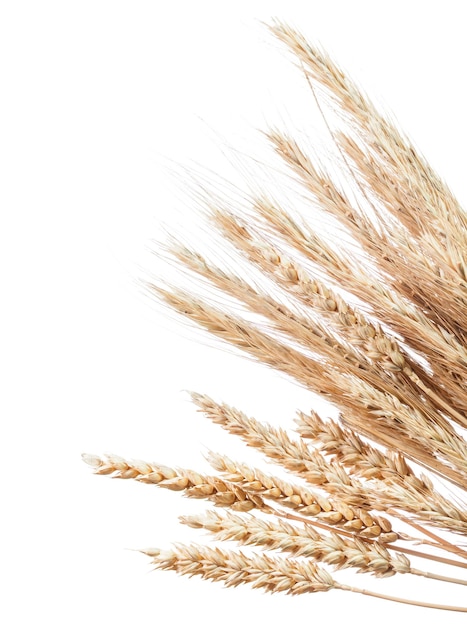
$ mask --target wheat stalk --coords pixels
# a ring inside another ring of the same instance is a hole
[[[298,139],[275,127],[263,133],[300,192],[303,211],[277,199],[272,190],[254,191],[238,207],[201,187],[194,192],[203,209],[217,247],[228,246],[228,268],[221,253],[213,260],[174,237],[164,248],[179,271],[204,289],[201,294],[156,279],[145,284],[151,294],[193,323],[257,361],[282,372],[307,389],[330,401],[340,411],[337,419],[325,419],[314,411],[298,411],[296,434],[260,421],[198,392],[190,395],[199,412],[288,472],[289,477],[278,476],[212,451],[206,456],[215,474],[110,456],[82,455],[95,473],[155,485],[224,508],[179,518],[183,524],[210,532],[214,540],[248,546],[249,553],[196,545],[144,550],[156,568],[173,570],[234,586],[246,583],[271,592],[304,593],[343,590],[424,607],[466,612],[467,608],[391,596],[338,582],[328,571],[348,569],[382,578],[401,574],[423,577],[455,585],[467,585],[467,580],[413,567],[410,557],[467,570],[467,553],[462,543],[467,535],[467,441],[465,435],[467,424],[467,216],[450,190],[400,130],[371,103],[328,55],[285,24],[276,21],[268,28],[288,48],[309,85],[337,153],[340,178],[312,158]],[[334,221],[342,240],[338,247],[312,217],[315,212]],[[327,112],[331,109],[336,120],[330,123]],[[283,551],[294,558],[276,556]]]

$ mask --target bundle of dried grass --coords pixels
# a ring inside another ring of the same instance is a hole
[[[437,563],[467,569],[467,551],[460,546],[467,535],[466,487],[467,483],[467,267],[467,216],[445,184],[397,127],[381,114],[331,59],[284,23],[274,23],[270,31],[292,51],[326,120],[326,105],[337,119],[326,125],[338,154],[339,179],[314,162],[296,139],[274,128],[266,136],[300,188],[308,217],[270,193],[251,194],[247,205],[236,210],[212,194],[204,196],[205,208],[215,241],[230,249],[229,260],[237,254],[239,271],[235,272],[180,243],[170,244],[170,257],[203,286],[202,295],[157,283],[149,284],[150,291],[183,316],[257,360],[284,373],[339,408],[339,420],[325,419],[315,412],[298,412],[296,437],[203,395],[192,394],[192,401],[205,416],[287,470],[290,481],[212,452],[208,459],[216,473],[210,475],[117,457],[83,456],[97,474],[134,479],[208,501],[226,511],[208,510],[205,515],[182,517],[180,522],[212,533],[214,540],[264,548],[262,553],[193,546],[145,550],[156,567],[224,582],[228,587],[246,583],[271,591],[295,594],[341,589],[428,607],[467,612],[466,608],[393,597],[340,583],[328,571],[349,568],[379,577],[407,574],[467,585],[467,579],[436,573]],[[320,232],[318,214],[335,220],[332,238]],[[412,566],[410,557],[425,558],[436,570],[428,573]],[[220,293],[227,297],[222,308],[215,304]],[[343,236],[336,246],[336,231]]]

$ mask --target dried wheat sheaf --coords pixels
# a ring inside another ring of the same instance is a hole
[[[271,128],[265,135],[300,190],[309,215],[305,217],[268,191],[251,193],[246,206],[237,209],[208,193],[203,200],[212,233],[249,272],[229,270],[182,243],[170,243],[170,258],[204,286],[204,295],[156,282],[148,285],[152,293],[186,318],[260,362],[285,373],[307,389],[328,399],[339,411],[339,419],[326,419],[314,412],[298,413],[295,436],[246,415],[241,410],[192,393],[193,404],[207,417],[288,471],[290,481],[212,452],[208,458],[215,472],[211,475],[113,456],[82,455],[98,474],[134,479],[212,502],[217,508],[200,515],[181,517],[181,523],[211,532],[214,540],[262,548],[245,552],[198,545],[146,550],[155,566],[236,586],[244,583],[273,592],[296,594],[340,589],[428,607],[467,612],[467,607],[455,607],[390,596],[341,583],[329,572],[349,568],[379,577],[407,574],[467,585],[467,579],[416,569],[409,559],[422,557],[436,569],[441,564],[467,569],[467,551],[461,548],[467,534],[466,486],[467,482],[467,265],[467,216],[443,181],[395,125],[376,108],[327,55],[290,27],[276,21],[269,30],[291,50],[325,119],[336,154],[339,178],[308,155],[304,145],[285,132]],[[316,215],[328,216],[342,235],[339,245],[316,228]],[[227,297],[218,307],[219,293]]]

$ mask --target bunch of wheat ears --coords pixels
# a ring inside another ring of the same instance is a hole
[[[292,52],[322,112],[336,152],[339,178],[310,157],[297,139],[273,128],[265,135],[300,190],[305,217],[269,192],[251,192],[241,208],[208,192],[203,199],[216,249],[229,249],[229,259],[238,257],[237,273],[178,242],[169,244],[171,257],[189,276],[200,278],[201,295],[156,281],[149,284],[152,293],[186,318],[260,362],[289,376],[307,389],[327,399],[340,411],[337,419],[324,418],[315,412],[298,412],[295,435],[259,421],[232,407],[195,392],[191,399],[202,414],[289,472],[290,481],[213,452],[207,457],[215,472],[206,476],[195,471],[117,457],[82,455],[97,474],[135,480],[210,501],[215,506],[202,515],[181,517],[182,524],[211,532],[214,540],[249,546],[247,551],[197,545],[145,550],[155,567],[236,586],[245,583],[271,592],[302,593],[345,590],[422,606],[467,612],[467,607],[455,607],[390,596],[341,583],[329,572],[349,568],[378,577],[409,574],[465,585],[467,580],[413,568],[410,557],[422,558],[436,570],[441,564],[467,569],[467,550],[461,549],[467,533],[466,487],[467,483],[467,264],[467,216],[448,188],[392,121],[383,116],[329,57],[288,26],[276,21],[269,29]],[[320,216],[329,216],[335,227],[331,238],[319,233]]]

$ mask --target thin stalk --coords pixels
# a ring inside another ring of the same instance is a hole
[[[467,586],[467,580],[464,580],[445,576],[438,574],[427,572],[413,568],[411,568],[410,573],[416,575],[431,579],[445,582],[450,583],[458,584]]]
[[[411,526],[419,532],[424,534],[429,537],[435,542],[435,546],[439,548],[453,553],[466,559],[467,557],[467,552],[440,537],[428,529],[421,526],[409,518],[402,515],[397,511],[388,508],[387,513],[396,517],[405,523]]]
[[[440,556],[422,552],[408,548],[392,545],[394,544],[385,544],[385,548],[411,556],[422,558],[433,561],[460,568],[467,569],[467,564],[459,561]]]
[[[345,590],[370,596],[395,602],[417,606],[427,608],[436,609],[459,612],[467,612],[467,607],[460,607],[449,605],[444,605],[408,599],[384,594],[364,589],[357,588],[335,582],[335,588],[338,589]]]

